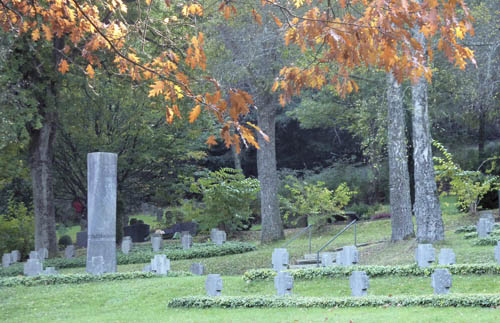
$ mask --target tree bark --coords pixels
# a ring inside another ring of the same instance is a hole
[[[257,163],[258,177],[260,184],[262,231],[261,239],[262,243],[266,243],[284,238],[283,223],[280,215],[278,195],[277,191],[278,187],[278,181],[276,161],[275,136],[275,108],[272,104],[272,96],[268,95],[263,105],[257,109],[258,125],[269,137],[269,142],[265,140],[262,136],[258,135],[258,143],[260,147],[257,151]]]
[[[435,179],[434,167],[432,157],[430,126],[428,111],[427,83],[424,77],[421,77],[416,84],[412,84],[413,122],[414,169],[415,183],[415,202],[413,208],[416,220],[417,228],[417,240],[420,242],[431,242],[444,240],[444,228]],[[425,48],[425,40],[422,33],[418,33],[416,36],[417,41]]]
[[[242,170],[241,162],[240,157],[236,150],[236,146],[234,145],[231,146],[231,151],[234,163],[234,168],[240,170]]]
[[[407,160],[407,146],[405,130],[405,112],[403,106],[401,87],[394,77],[392,73],[387,73],[387,80],[388,116],[388,145],[389,167],[390,196],[392,241],[399,241],[414,236],[414,229],[411,208],[411,202],[409,176]]]

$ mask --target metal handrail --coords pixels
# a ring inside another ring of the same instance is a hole
[[[311,230],[312,224],[309,225],[301,230],[297,233],[289,240],[282,246],[282,248],[286,248],[289,245],[295,240],[301,236],[308,230],[309,230],[309,253],[311,253]]]
[[[350,227],[353,225],[354,225],[354,244],[356,247],[356,225],[357,219],[355,219],[345,227],[331,239],[317,251],[317,267],[319,267],[319,256],[320,252],[336,239],[339,236]]]

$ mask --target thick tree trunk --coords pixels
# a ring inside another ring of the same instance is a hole
[[[53,159],[53,146],[56,130],[55,115],[49,114],[45,114],[41,129],[31,130],[30,147],[29,152],[31,171],[35,219],[35,250],[43,247],[48,249],[50,258],[56,256],[57,252],[57,245],[54,202],[52,165]]]
[[[231,147],[231,151],[234,163],[234,168],[240,170],[242,170],[241,164],[240,157],[236,150],[236,148],[233,144]]]
[[[390,196],[392,241],[399,241],[414,236],[414,229],[412,217],[411,206],[409,175],[408,171],[405,126],[405,113],[402,100],[401,86],[394,77],[392,73],[387,73],[387,80],[388,116],[388,141]]]
[[[284,238],[283,225],[279,209],[278,190],[278,181],[276,161],[275,136],[275,107],[271,105],[271,100],[265,100],[265,104],[259,107],[257,112],[258,120],[258,125],[269,137],[269,143],[262,136],[258,135],[258,143],[260,148],[257,152],[257,163],[258,177],[260,185],[262,229],[261,242],[265,243]]]
[[[415,203],[413,208],[416,220],[417,228],[417,240],[420,242],[431,242],[444,240],[444,228],[435,179],[434,167],[432,157],[430,126],[428,111],[427,83],[424,77],[421,77],[418,83],[412,85],[413,121],[414,170],[415,182]],[[425,49],[425,40],[423,34],[419,33],[416,38]]]

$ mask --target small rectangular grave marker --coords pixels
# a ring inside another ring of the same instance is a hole
[[[11,254],[9,253],[4,253],[2,257],[2,266],[5,268],[10,266],[11,262]]]
[[[356,247],[354,246],[344,246],[342,250],[343,251],[338,252],[336,256],[336,262],[338,265],[345,266],[349,266],[357,264],[359,260],[359,254]]]
[[[182,235],[181,240],[181,244],[183,249],[185,250],[191,248],[191,247],[193,243],[193,239],[191,235],[190,235],[188,231],[186,234]]]
[[[293,286],[294,280],[293,276],[288,272],[280,271],[282,272],[278,272],[277,276],[275,276],[274,281],[275,287],[277,291],[277,295],[280,296],[291,295],[292,293]]]
[[[170,260],[165,256],[167,255],[155,255],[153,259],[151,261],[151,271],[159,275],[167,275],[169,270],[170,270]]]
[[[43,262],[43,260],[47,259],[48,257],[48,249],[43,247],[38,249],[38,254],[39,260]]]
[[[39,260],[39,256],[37,251],[30,251],[29,255],[29,259],[35,259]]]
[[[452,249],[450,248],[442,248],[440,251],[439,258],[438,256],[439,262],[438,260],[439,265],[452,265],[456,263],[456,256]]]
[[[214,243],[217,245],[221,245],[226,242],[227,238],[226,232],[218,230],[215,234],[214,239]]]
[[[43,275],[56,275],[58,274],[55,268],[56,267],[48,267],[40,273]]]
[[[487,238],[492,231],[494,226],[494,220],[493,222],[491,218],[485,217],[481,217],[478,222],[477,227],[478,238]]]
[[[195,275],[203,275],[204,273],[204,267],[202,263],[192,263],[190,267],[190,272]]]
[[[215,236],[216,234],[219,230],[217,228],[213,228],[212,230],[211,228],[210,235],[210,239],[213,243],[215,240]]]
[[[272,265],[274,270],[278,272],[288,269],[289,261],[289,254],[286,249],[287,248],[275,248],[272,254]]]
[[[432,244],[418,244],[415,255],[418,266],[422,268],[430,266],[434,261],[435,263],[435,250],[432,246]]]
[[[208,296],[220,296],[223,288],[223,282],[221,276],[218,274],[208,274],[205,283],[206,291]]]
[[[321,255],[321,265],[322,267],[326,267],[333,266],[334,264],[334,259],[336,259],[336,254],[332,252],[326,252]]]
[[[353,271],[349,279],[351,291],[352,291],[352,296],[358,296],[356,297],[368,295],[367,294],[367,290],[369,287],[369,278],[366,273],[367,272],[361,271]]]
[[[76,232],[76,245],[81,248],[85,248],[87,247],[88,239],[88,232],[86,231]]]
[[[21,256],[19,251],[18,250],[14,250],[10,253],[11,255],[11,263],[15,263],[20,261],[21,260]]]
[[[65,249],[65,258],[68,259],[74,258],[75,254],[75,246],[73,245],[68,245]]]
[[[498,264],[500,264],[500,241],[497,241],[497,246],[495,248],[495,258]]]
[[[30,258],[32,259],[28,259],[26,263],[24,263],[24,269],[23,271],[25,276],[35,276],[39,275],[42,271],[43,269],[42,264],[38,258]]]
[[[158,252],[161,250],[162,246],[163,240],[161,236],[152,236],[151,240],[153,251],[154,252]]]
[[[448,270],[446,269],[436,269],[432,275],[431,278],[431,286],[432,286],[434,290],[434,294],[448,294],[452,285],[452,277]]]
[[[124,236],[122,240],[121,247],[122,253],[127,254],[129,253],[132,247],[132,238],[129,236]]]
[[[87,272],[88,272],[94,275],[100,275],[104,273],[105,272],[104,265],[104,257],[102,256],[93,256],[90,263],[87,263]]]

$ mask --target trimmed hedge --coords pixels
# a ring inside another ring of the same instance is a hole
[[[477,229],[476,225],[468,225],[466,226],[462,226],[458,227],[455,231],[455,233],[467,233],[476,232],[477,230]],[[493,230],[500,230],[500,223],[494,223]]]
[[[476,239],[474,240],[473,245],[480,246],[496,246],[498,241],[500,241],[500,235],[494,234],[496,235],[492,235],[486,238]]]
[[[300,307],[311,308],[309,307],[335,308],[358,307],[380,307],[395,306],[399,307],[418,306],[447,307],[495,307],[500,305],[500,294],[449,294],[447,295],[417,296],[376,296],[335,298],[313,297],[301,297],[287,296],[283,297],[261,296],[224,296],[218,297],[196,296],[177,298],[172,299],[168,302],[167,307],[172,308],[267,308]]]
[[[451,274],[463,275],[478,274],[500,274],[500,264],[469,264],[441,265],[424,268],[420,268],[415,264],[410,265],[396,266],[353,266],[347,267],[339,266],[312,268],[308,268],[292,270],[288,270],[295,279],[299,279],[308,280],[318,278],[333,278],[349,276],[354,271],[365,271],[369,277],[395,276],[430,276],[436,268],[445,268],[449,270]],[[257,269],[248,271],[243,274],[243,279],[248,283],[260,280],[267,280],[276,276],[276,272],[272,269]]]
[[[81,274],[69,274],[47,275],[42,275],[27,277],[16,277],[0,278],[0,287],[29,286],[64,284],[76,284],[93,282],[114,281],[134,279],[171,277],[179,277],[192,276],[191,272],[174,272],[170,271],[167,276],[156,275],[156,274],[149,272],[130,272],[106,273],[101,275]]]
[[[166,254],[168,259],[173,260],[177,260],[199,258],[205,258],[244,253],[256,250],[256,246],[250,243],[236,242],[228,242],[220,246],[211,243],[195,244],[192,248],[185,250],[174,247],[172,248],[168,247],[159,252],[155,253],[149,248],[140,247],[128,254],[124,254],[120,252],[117,253],[117,264],[121,265],[128,264],[134,264],[147,263],[151,261],[155,254]],[[54,258],[46,259],[43,263],[44,267],[69,268],[86,267],[86,257],[79,257],[70,259],[62,258]],[[23,264],[15,264],[5,268],[0,268],[0,277],[22,275],[23,273]]]

